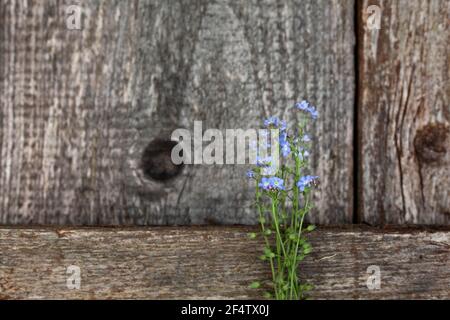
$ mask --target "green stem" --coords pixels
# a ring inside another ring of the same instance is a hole
[[[304,209],[301,215],[300,224],[298,231],[298,236],[296,240],[296,245],[294,253],[294,261],[292,270],[291,281],[291,289],[295,286],[297,289],[298,283],[294,283],[295,273],[297,268],[296,265],[297,265],[298,249],[301,238],[304,219],[306,215],[307,209],[308,211],[309,201],[309,192],[306,197]],[[295,298],[299,299],[300,295],[300,291],[299,293],[298,289],[296,295],[298,296]],[[291,291],[291,296],[292,294],[292,289]]]
[[[295,161],[294,184],[293,189],[294,193],[293,202],[293,211],[291,219],[291,228],[292,232],[296,232],[298,225],[298,217],[300,213],[299,210],[299,189],[297,183],[300,177],[300,173],[301,165],[298,155],[299,150],[295,147],[294,152],[295,152],[294,157]],[[293,288],[294,279],[293,278],[295,274],[295,270],[296,258],[293,257],[291,250],[291,243],[289,243],[288,250],[293,260],[288,271],[288,280],[290,284],[290,289],[289,296],[291,300],[295,288]],[[296,254],[296,252],[293,253]]]
[[[283,262],[288,258],[285,248],[284,243],[281,236],[280,228],[277,211],[278,200],[276,195],[275,195],[273,196],[272,197],[272,216],[274,224],[276,231],[276,241],[277,255],[278,281],[283,276],[284,272],[284,263],[283,264],[282,261],[282,256],[281,256],[283,253]],[[282,290],[284,289],[282,288],[278,288]]]
[[[260,199],[259,184],[257,181],[256,188],[256,201],[260,220],[260,224],[262,232],[263,237],[265,241],[267,247],[270,247],[270,243],[268,238],[265,234],[265,226],[263,222],[264,215],[260,204]],[[273,260],[273,258],[269,257],[272,276],[272,279],[274,287],[275,298],[278,300],[279,298],[278,292],[275,281],[276,277],[274,265]]]

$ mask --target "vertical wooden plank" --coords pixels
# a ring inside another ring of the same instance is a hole
[[[294,103],[305,96],[317,105],[321,114],[319,121],[311,128],[315,141],[312,171],[322,178],[320,190],[316,194],[317,209],[312,216],[312,220],[323,223],[338,223],[351,222],[353,207],[352,189],[353,177],[352,144],[353,132],[354,80],[354,12],[353,1],[264,1],[217,1],[209,4],[203,17],[194,51],[193,68],[188,81],[187,106],[182,110],[185,127],[192,127],[192,119],[202,119],[207,127],[218,128],[251,128],[260,127],[263,118],[273,114],[294,121],[296,113],[292,108]],[[184,207],[199,211],[198,217],[208,217],[210,222],[231,223],[237,220],[244,223],[254,223],[256,216],[252,207],[253,191],[243,178],[245,171],[238,166],[228,166],[223,168],[199,166],[192,174],[195,178],[188,180],[181,201]],[[206,208],[199,208],[198,203],[204,203]],[[210,198],[205,204],[205,195]],[[196,219],[196,223],[203,221]]]
[[[255,212],[251,207],[253,190],[246,180],[244,166],[186,166],[181,173],[169,163],[164,151],[168,143],[148,144],[152,141],[166,141],[175,128],[193,128],[193,120],[203,120],[203,128],[258,128],[262,118],[272,114],[294,120],[293,102],[306,97],[318,106],[322,117],[309,129],[317,140],[312,157],[312,171],[322,177],[314,220],[323,223],[350,222],[352,217],[352,153],[354,86],[354,1],[277,1],[273,0],[255,1],[114,1],[98,0],[79,3],[84,17],[81,30],[68,30],[65,9],[74,3],[68,0],[28,1],[9,0],[0,2],[0,141],[1,145],[0,198],[0,223],[7,224],[162,224],[255,223]],[[148,162],[160,164],[152,178],[145,174]]]
[[[133,22],[138,9],[135,2],[95,1],[80,5],[83,18],[80,31],[69,29],[66,24],[66,8],[75,3],[71,1],[2,1],[0,5],[1,23],[0,32],[1,98],[1,125],[2,139],[0,189],[1,223],[8,224],[41,223],[70,224],[120,223],[118,212],[123,203],[122,188],[122,172],[131,129],[127,125],[133,92],[134,79],[130,77],[135,71],[136,47],[132,35],[137,32],[137,25]]]
[[[448,224],[450,220],[450,165],[449,50],[449,25],[450,5],[448,1],[433,0],[427,1],[412,0],[380,1],[364,0],[358,11],[362,18],[359,25],[361,41],[359,58],[360,78],[359,102],[360,168],[360,188],[362,192],[359,211],[362,219],[370,224],[398,223],[427,224]],[[369,5],[378,5],[381,10],[381,30],[371,30],[367,25],[368,16],[367,9]]]

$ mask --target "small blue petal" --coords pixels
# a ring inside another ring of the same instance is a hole
[[[281,148],[282,155],[285,159],[291,152],[291,148],[288,142],[287,142],[283,144]]]
[[[295,107],[300,110],[310,114],[312,119],[316,120],[318,117],[318,113],[314,106],[313,106],[308,102],[305,100],[301,101],[303,102],[297,103],[296,102]]]
[[[316,182],[319,177],[317,176],[313,176],[307,175],[309,176],[304,176],[300,178],[301,179],[297,182],[297,186],[301,192],[304,192],[306,188],[310,187],[310,186]]]
[[[306,143],[311,141],[311,139],[309,135],[305,134],[302,139],[302,141]]]
[[[280,178],[276,177],[268,177],[270,178],[263,177],[260,182],[259,187],[260,187],[265,190],[285,190],[284,184],[284,180]]]

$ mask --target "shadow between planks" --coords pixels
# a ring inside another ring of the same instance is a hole
[[[264,290],[248,289],[250,282],[271,278],[268,266],[257,258],[263,246],[261,240],[249,240],[246,233],[257,230],[253,227],[232,226],[218,227],[193,227],[105,228],[58,228],[52,227],[20,228],[0,227],[0,299],[237,299],[261,299]],[[390,228],[378,229],[361,226],[345,226],[341,227],[322,227],[309,235],[314,249],[301,266],[301,275],[316,287],[311,292],[311,299],[450,299],[450,228]],[[67,289],[67,268],[72,265],[79,266],[81,273],[81,286],[79,290]],[[379,290],[368,290],[368,267],[373,265],[380,266],[381,286]]]

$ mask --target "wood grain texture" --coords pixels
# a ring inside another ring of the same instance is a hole
[[[128,229],[111,228],[99,229],[53,229],[47,228],[25,229],[0,229],[0,299],[41,299],[45,298],[72,299],[115,299],[119,298],[166,299],[251,299],[262,298],[262,291],[249,289],[249,282],[270,278],[269,266],[257,258],[263,245],[260,241],[247,239],[247,232],[254,231],[252,227],[156,227]],[[450,230],[373,229],[358,227],[337,228],[321,228],[309,236],[314,249],[301,266],[302,277],[315,285],[310,297],[319,299],[450,299]],[[72,265],[80,266],[81,286],[79,290],[67,290],[67,268]],[[381,286],[379,290],[369,290],[366,285],[368,277],[367,268],[372,265],[380,266]]]
[[[142,225],[163,224],[255,223],[255,211],[250,207],[253,190],[245,179],[245,166],[188,166],[179,177],[161,182],[144,177],[140,162],[147,144],[156,138],[167,139],[175,128],[193,128],[193,120],[204,120],[204,128],[256,128],[264,116],[272,114],[294,121],[293,102],[306,97],[319,107],[321,118],[310,128],[315,140],[311,171],[322,178],[320,190],[316,193],[317,209],[312,220],[324,223],[351,222],[353,170],[352,154],[354,90],[354,1],[305,0],[223,1],[196,0],[192,1],[122,1],[100,0],[78,2],[83,12],[82,30],[69,30],[66,26],[66,7],[74,1],[49,1],[4,0],[0,5],[0,224]]]
[[[450,62],[449,48],[450,32],[449,28],[450,2],[437,0],[423,1],[398,1],[363,1],[359,11],[362,18],[360,22],[361,38],[359,58],[360,66],[359,114],[358,119],[360,142],[360,210],[361,220],[372,224],[397,223],[449,225],[450,221],[450,96],[449,68]],[[367,26],[367,7],[374,4],[381,8],[381,30],[370,30]]]

